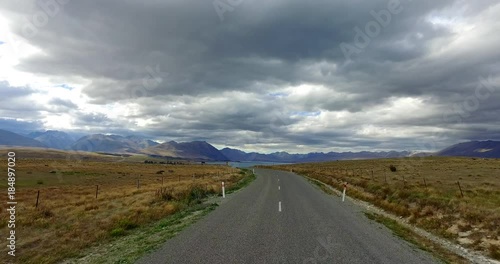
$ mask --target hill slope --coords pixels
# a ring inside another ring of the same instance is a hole
[[[47,146],[40,142],[36,140],[8,131],[4,130],[0,130],[0,145],[15,146],[37,147],[39,147],[46,148]]]
[[[136,144],[136,147],[142,149],[144,149],[153,146],[159,145],[160,144],[156,142],[139,136],[135,136],[131,135],[133,136],[127,136],[126,139],[131,141]]]
[[[500,158],[500,141],[494,141],[488,140],[490,141],[475,141],[460,143],[449,147],[438,152],[437,155],[442,156],[461,156],[472,157],[495,158]]]
[[[174,157],[180,158],[201,160],[214,161],[225,161],[229,159],[218,150],[214,147],[208,143],[204,141],[200,141],[186,142],[178,143],[174,141],[170,141],[142,150],[141,152],[146,154],[155,155]]]
[[[49,130],[45,132],[42,132],[35,137],[34,139],[41,142],[50,148],[66,150],[69,150],[71,147],[75,142],[75,140],[70,136],[67,133],[59,131],[51,130]]]
[[[99,152],[122,153],[138,153],[140,149],[139,145],[133,141],[124,137],[117,135],[111,135],[95,134],[87,136],[81,138],[74,143],[71,148],[74,150],[83,151]]]

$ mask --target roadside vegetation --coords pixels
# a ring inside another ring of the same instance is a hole
[[[67,258],[79,257],[83,250],[99,243],[115,240],[128,235],[137,229],[200,205],[208,196],[221,195],[221,182],[224,181],[227,190],[242,186],[242,180],[247,181],[246,174],[237,169],[221,165],[215,165],[180,163],[176,165],[155,163],[146,165],[142,157],[102,157],[96,154],[74,155],[74,153],[49,152],[16,151],[16,193],[17,207],[16,230],[18,254],[17,259],[18,263],[54,263]],[[7,229],[6,217],[2,217],[0,232],[5,233]],[[0,199],[6,202],[6,191],[0,193]],[[6,203],[1,203],[0,210],[6,213]],[[6,171],[6,161],[0,165],[0,170]],[[6,190],[7,186],[5,180],[0,186]],[[37,206],[38,191],[40,193]]]
[[[434,157],[412,158],[369,160],[340,161],[320,163],[292,164],[273,166],[271,168],[291,171],[316,179],[342,191],[344,181],[348,184],[347,195],[369,202],[387,211],[404,218],[409,222],[419,227],[471,249],[481,251],[493,258],[500,259],[500,181],[500,160],[496,159]]]
[[[400,224],[396,221],[387,217],[383,216],[379,214],[365,212],[365,215],[370,219],[382,224],[392,231],[395,235],[417,246],[422,250],[427,251],[445,263],[468,263],[468,261],[462,257],[455,254],[442,247],[436,243],[427,238],[420,235],[416,233],[412,230]]]

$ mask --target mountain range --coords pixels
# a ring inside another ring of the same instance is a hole
[[[500,141],[493,141],[489,140],[487,141],[473,141],[461,143],[454,145],[437,152],[437,155],[442,156],[466,156],[471,157],[494,158],[500,158]]]
[[[125,137],[118,135],[114,135],[95,134],[91,135],[85,136],[76,141],[71,147],[72,150],[81,151],[99,152],[118,153],[141,153],[141,149],[144,149],[149,147],[158,145],[159,143],[140,137],[136,136],[129,136]]]
[[[76,140],[66,133],[59,131],[49,130],[45,132],[33,132],[27,135],[27,136],[36,140],[42,143],[46,146],[50,148],[66,150],[69,150]]]
[[[9,131],[3,130],[0,129],[0,145],[13,146],[34,147],[46,148],[47,146],[45,145],[41,142],[31,138],[14,133]]]
[[[303,154],[290,154],[286,152],[278,152],[267,154],[255,153],[257,152],[247,153],[237,149],[225,148],[220,150],[229,160],[236,161],[253,161],[276,162],[292,163],[301,162],[313,162],[333,160],[360,159],[388,158],[403,157],[407,157],[411,155],[411,152],[407,151],[403,151],[399,152],[395,151],[385,152],[370,152],[366,151],[360,152],[327,152],[329,153],[318,152]]]
[[[458,156],[492,158],[500,158],[500,141],[475,141],[460,143],[434,153],[415,153],[408,151],[394,151],[372,152],[368,151],[356,152],[316,152],[304,154],[292,154],[285,152],[278,152],[267,154],[252,152],[248,153],[237,149],[225,148],[219,150],[210,144],[204,141],[180,142],[170,141],[161,144],[141,136],[128,136],[97,134],[88,135],[81,137],[77,140],[65,132],[51,130],[43,132],[35,132],[25,135],[18,134],[4,130],[0,130],[0,145],[9,146],[19,146],[95,152],[130,154],[141,154],[193,160],[210,161],[247,161],[292,163],[305,162],[315,162],[336,160],[359,159],[392,158],[401,157],[434,155],[439,156]]]
[[[144,149],[141,152],[146,154],[162,156],[174,157],[190,159],[199,160],[227,161],[229,160],[223,153],[208,143],[204,141],[200,141],[186,142],[178,143],[174,141],[170,141],[154,146]]]

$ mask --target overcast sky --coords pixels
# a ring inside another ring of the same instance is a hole
[[[25,1],[0,2],[0,128],[15,131],[52,129],[94,133],[143,134],[157,140],[205,140],[219,147],[230,147],[264,152],[283,151],[304,153],[313,151],[410,150],[431,151],[466,140],[500,139],[500,2],[493,0],[462,1],[326,0],[311,1],[297,0],[143,0],[139,1],[107,0],[51,0]]]

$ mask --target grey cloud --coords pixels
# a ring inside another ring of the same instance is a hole
[[[8,82],[4,81],[0,81],[0,89],[2,96],[0,99],[6,100],[20,97],[24,97],[30,95],[34,92],[31,88],[27,87],[12,87]]]
[[[29,40],[31,44],[43,50],[44,54],[23,59],[17,69],[41,75],[72,78],[79,76],[93,81],[82,90],[95,104],[134,103],[139,104],[139,112],[131,114],[130,118],[150,119],[153,123],[138,129],[157,137],[184,139],[202,139],[219,144],[249,144],[253,141],[264,145],[273,142],[279,147],[295,148],[299,145],[310,145],[318,148],[336,146],[359,148],[408,148],[413,144],[409,137],[383,139],[352,135],[365,124],[395,129],[414,126],[417,135],[430,140],[433,136],[432,127],[450,131],[441,144],[469,138],[497,138],[500,90],[493,93],[464,119],[453,108],[473,95],[480,76],[496,78],[500,75],[499,26],[491,12],[499,10],[498,3],[484,0],[469,4],[464,1],[401,1],[402,13],[392,15],[391,20],[361,53],[354,55],[348,62],[340,48],[341,43],[353,44],[356,34],[354,27],[362,28],[375,18],[369,13],[387,8],[388,0],[366,1],[246,1],[220,21],[210,2],[190,1],[156,1],[126,2],[111,0],[106,1],[71,1]],[[312,112],[345,111],[360,118],[337,126],[334,131],[317,131],[308,126],[303,132],[292,132],[291,128],[308,122],[306,117],[292,116],[293,112]],[[423,97],[432,111],[423,117],[415,112],[389,119],[371,114],[377,107],[390,105],[394,100],[406,97]],[[459,39],[462,33],[429,21],[439,15],[459,21],[484,23],[472,30],[480,39],[447,50],[453,41]],[[25,22],[21,19],[40,11],[40,4],[25,1],[18,5],[11,3],[2,4],[15,32],[22,35]],[[103,115],[88,115],[74,111],[77,126],[89,125],[95,129],[119,131],[135,124],[113,120]],[[323,86],[324,90],[294,97],[285,95],[277,99],[266,94],[281,93],[287,88],[306,84]],[[53,103],[65,108],[76,109],[70,101]],[[150,69],[160,69],[151,76]],[[457,120],[466,125],[459,127]]]
[[[64,100],[59,98],[54,98],[49,101],[49,103],[50,105],[57,108],[60,108],[68,110],[69,109],[77,109],[78,107],[77,105],[72,102],[68,100]]]
[[[76,113],[77,121],[76,125],[84,125],[91,124],[105,126],[109,124],[109,123],[113,121],[105,115],[104,114],[94,113],[81,113],[81,112],[77,114]]]
[[[21,119],[25,120],[27,118],[34,120],[36,120],[40,115],[39,111],[46,108],[28,97],[33,94],[34,90],[29,87],[15,87],[11,86],[8,82],[2,81],[4,82],[0,82],[0,92],[2,96],[0,98],[0,118],[13,119]]]
[[[0,118],[0,129],[11,131],[16,133],[27,134],[33,131],[40,130],[43,128],[43,124],[41,122],[37,121],[25,121],[13,119]]]

